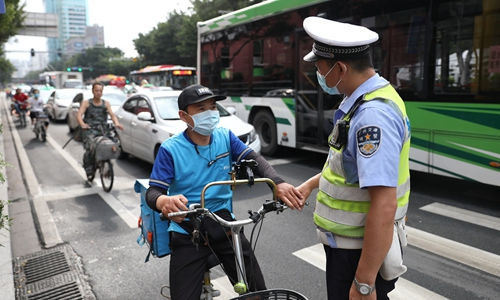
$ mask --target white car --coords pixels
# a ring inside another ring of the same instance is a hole
[[[47,104],[48,113],[49,117],[53,120],[66,120],[68,109],[71,104],[73,99],[76,94],[82,91],[81,89],[55,89],[49,97],[46,104]]]
[[[118,130],[122,151],[124,153],[128,153],[153,164],[160,145],[168,138],[186,129],[186,124],[179,119],[177,99],[182,91],[143,91],[128,98],[123,104],[115,113],[120,122],[124,128],[123,130]],[[220,121],[219,126],[228,128],[248,146],[258,153],[260,153],[260,140],[252,125],[245,122],[227,111],[223,106],[218,103],[218,108],[220,115]]]

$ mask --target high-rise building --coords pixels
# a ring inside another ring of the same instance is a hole
[[[64,54],[70,56],[80,53],[82,53],[85,49],[94,47],[99,46],[104,47],[104,30],[102,26],[94,25],[92,26],[87,26],[86,31],[84,36],[72,37],[66,40],[63,49]]]
[[[53,13],[58,15],[58,22],[59,38],[48,38],[49,61],[56,61],[60,56],[64,55],[65,41],[73,37],[80,37],[85,36],[86,27],[88,22],[87,10],[88,6],[87,0],[45,0],[46,13]]]

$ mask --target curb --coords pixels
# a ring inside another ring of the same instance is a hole
[[[0,246],[0,291],[2,291],[2,299],[10,300],[10,299],[14,300],[15,298],[14,284],[12,264],[12,256],[10,236],[10,231],[5,228],[0,229],[0,244],[4,246]],[[0,167],[0,172],[5,175],[5,182],[0,185],[0,201],[8,201],[8,180],[6,176],[6,171],[5,167]],[[3,132],[0,136],[0,153],[3,159],[5,157],[4,140]],[[6,102],[5,94],[6,93],[0,92],[0,102]],[[4,206],[4,211],[8,216],[8,204]],[[0,123],[3,124],[2,117],[0,113]]]

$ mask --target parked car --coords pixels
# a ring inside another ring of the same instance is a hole
[[[179,119],[177,99],[182,91],[143,91],[129,97],[115,113],[125,130],[119,130],[118,133],[123,153],[128,153],[146,161],[153,163],[159,148],[163,141],[176,134],[186,129],[186,124]],[[260,140],[252,125],[245,122],[230,113],[221,105],[217,103],[218,110],[221,116],[219,126],[231,129],[236,136],[255,151],[260,153]]]
[[[79,125],[76,117],[82,100],[85,99],[89,99],[93,98],[93,94],[91,90],[82,90],[76,94],[73,99],[70,106],[68,107],[67,120],[68,127],[70,132],[73,132]],[[126,99],[126,94],[119,89],[115,88],[109,88],[106,86],[103,91],[102,99],[110,102],[111,107],[114,112],[119,108]]]
[[[55,89],[49,97],[47,101],[47,107],[49,118],[56,121],[59,120],[65,120],[67,116],[68,112],[68,108],[71,104],[72,100],[77,93],[82,92],[82,89]]]

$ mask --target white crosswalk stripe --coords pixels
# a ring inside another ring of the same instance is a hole
[[[433,292],[407,280],[400,278],[396,283],[396,289],[389,294],[390,299],[414,299],[416,300],[423,299],[421,300],[434,299],[438,300],[443,299],[448,299]],[[318,244],[299,250],[292,254],[307,262],[324,271],[325,272],[326,260],[322,244]]]
[[[451,218],[466,222],[477,225],[500,231],[500,218],[495,217],[452,206],[440,203],[435,202],[421,207],[419,209],[429,212]]]

